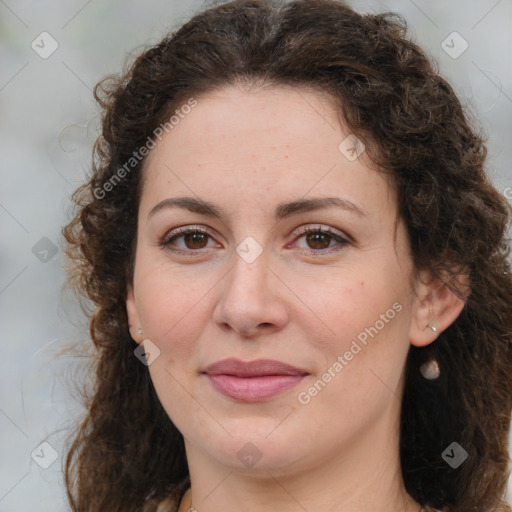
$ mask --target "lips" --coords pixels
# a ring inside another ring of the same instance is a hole
[[[263,376],[290,375],[305,375],[309,373],[303,370],[279,361],[262,359],[246,362],[236,359],[225,359],[212,364],[206,368],[205,373],[212,375],[230,375],[245,378]]]
[[[204,371],[213,387],[219,392],[224,395],[237,400],[249,402],[256,402],[274,397],[290,389],[299,383],[309,373],[304,370],[279,361],[262,359],[246,362],[236,359],[225,359],[208,366]]]

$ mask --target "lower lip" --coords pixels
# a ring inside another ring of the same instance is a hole
[[[228,375],[207,375],[214,388],[224,395],[234,399],[249,402],[255,402],[271,398],[283,393],[297,385],[306,375],[289,375],[267,376],[245,378]]]

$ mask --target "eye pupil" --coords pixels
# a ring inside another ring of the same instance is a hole
[[[189,233],[184,235],[184,239],[186,244],[188,248],[192,248],[197,249],[204,248],[207,242],[206,235],[202,233]]]
[[[320,249],[327,248],[329,245],[331,236],[327,234],[323,233],[313,233],[307,235],[307,240],[309,245],[314,249]],[[327,241],[327,244],[323,243]],[[320,246],[316,245],[319,244]]]

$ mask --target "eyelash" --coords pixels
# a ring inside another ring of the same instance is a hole
[[[315,234],[320,233],[329,235],[341,247],[335,248],[301,250],[301,252],[311,255],[323,255],[342,250],[347,245],[351,243],[348,239],[343,237],[332,229],[319,226],[310,226],[301,229],[296,238],[299,239],[310,234]],[[193,252],[194,254],[205,249],[190,249],[186,250],[178,249],[174,249],[170,247],[175,240],[189,234],[203,234],[208,236],[213,239],[206,229],[194,226],[196,227],[182,227],[172,231],[161,240],[158,245],[164,249],[176,254],[191,256]]]

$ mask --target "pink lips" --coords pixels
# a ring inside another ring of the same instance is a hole
[[[279,361],[262,359],[246,362],[235,359],[225,359],[208,366],[204,372],[215,389],[226,396],[239,400],[249,402],[255,402],[274,397],[297,385],[309,373],[305,371]]]

